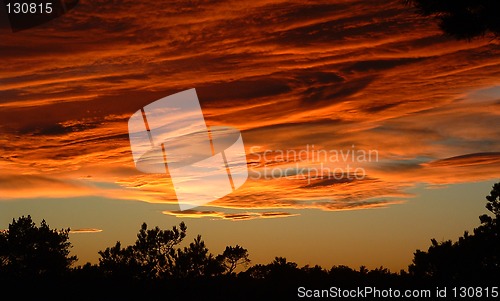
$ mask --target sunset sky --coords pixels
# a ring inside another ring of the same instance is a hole
[[[488,38],[460,42],[443,35],[434,21],[420,16],[399,1],[270,1],[219,1],[211,0],[137,1],[83,0],[67,14],[40,26],[14,33],[4,29],[0,33],[0,229],[6,228],[13,218],[30,214],[38,224],[44,218],[51,227],[73,229],[70,238],[79,264],[99,261],[97,252],[120,240],[124,245],[133,243],[141,223],[168,228],[185,220],[188,230],[187,243],[201,233],[212,253],[220,253],[226,245],[238,244],[248,249],[252,263],[268,263],[276,256],[282,256],[301,265],[310,264],[378,267],[382,265],[394,271],[408,267],[415,249],[427,249],[431,239],[454,239],[479,224],[478,216],[486,212],[484,198],[500,177],[500,41]],[[241,131],[251,177],[241,188],[219,200],[191,210],[180,212],[170,179],[164,174],[144,174],[135,168],[126,124],[133,113],[157,99],[195,87],[208,126],[233,126]],[[325,152],[372,151],[378,155],[370,160],[339,160],[310,156],[321,149]],[[349,167],[358,170],[357,176],[338,176]],[[276,175],[276,170],[295,170],[295,175]],[[313,172],[321,167],[333,172],[320,175]],[[314,173],[296,174],[304,168]]]

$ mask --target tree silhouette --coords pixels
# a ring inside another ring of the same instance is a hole
[[[217,260],[219,260],[225,269],[225,273],[229,275],[233,273],[238,266],[242,265],[246,267],[249,265],[250,261],[248,251],[238,245],[234,246],[236,247],[227,246],[224,251],[221,255],[217,256]]]
[[[147,278],[160,278],[166,274],[170,274],[173,263],[174,247],[180,243],[185,238],[187,228],[183,222],[181,222],[178,228],[174,226],[171,230],[162,230],[158,227],[148,230],[145,222],[143,224],[137,236],[137,241],[133,247],[134,255],[137,260],[147,273]]]
[[[493,217],[485,214],[480,216],[481,225],[474,229],[472,236],[467,231],[454,243],[450,240],[442,242],[431,239],[432,244],[426,252],[419,250],[415,251],[413,262],[409,267],[410,274],[420,279],[442,283],[470,283],[485,284],[500,279],[500,225],[499,221],[500,211],[500,183],[495,183],[490,194],[486,197],[487,201],[486,207],[493,215]]]
[[[187,228],[183,222],[181,222],[178,229],[175,225],[171,230],[162,230],[158,227],[149,230],[146,223],[143,223],[139,232],[137,235],[137,239],[134,245],[122,249],[120,241],[115,246],[107,248],[103,251],[99,251],[100,258],[99,265],[102,270],[109,275],[129,276],[144,279],[155,279],[164,277],[172,274],[175,251],[174,247],[180,243],[186,235]]]
[[[274,280],[279,279],[287,279],[293,278],[300,273],[297,263],[288,261],[285,257],[276,257],[270,264],[266,265],[262,265],[258,264],[251,267],[245,272],[249,277],[256,279],[270,279]]]
[[[228,246],[222,254],[215,256],[210,252],[199,234],[189,246],[182,248],[175,248],[186,236],[187,227],[182,221],[178,228],[174,226],[171,230],[162,230],[158,227],[148,230],[146,222],[142,225],[134,245],[123,247],[119,241],[114,246],[98,252],[100,256],[98,269],[105,275],[115,278],[121,278],[149,280],[157,279],[174,278],[180,279],[219,276],[223,274],[231,275],[238,266],[247,266],[250,261],[248,257],[248,251],[238,245],[234,247]]]
[[[183,249],[178,249],[175,258],[175,272],[174,276],[178,278],[196,278],[206,276],[220,275],[222,273],[223,269],[220,262],[210,253],[200,235],[187,247]]]
[[[483,225],[499,226],[498,225],[500,217],[500,183],[495,183],[492,190],[490,193],[486,198],[488,202],[487,201],[486,207],[494,216],[494,218],[492,218],[486,214],[481,216],[480,218]]]
[[[102,257],[99,260],[99,269],[107,276],[126,278],[141,278],[142,267],[134,255],[133,247],[131,246],[124,248],[121,247],[121,243],[118,241],[115,246],[106,248],[104,251],[99,251],[98,254]]]
[[[8,229],[0,233],[0,269],[11,277],[23,278],[46,277],[54,277],[64,275],[69,269],[71,265],[78,258],[75,256],[70,256],[71,243],[69,241],[69,229],[54,230],[50,228],[43,219],[39,228],[37,227],[29,215],[26,217],[22,216],[17,221],[13,220]]]
[[[500,38],[500,19],[498,15],[500,11],[500,1],[496,0],[402,0],[408,5],[415,7],[421,15],[434,17],[438,20],[440,28],[447,34],[459,39],[465,39],[469,40],[476,37],[484,36],[491,33],[495,38]]]

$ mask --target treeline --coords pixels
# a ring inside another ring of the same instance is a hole
[[[363,266],[356,269],[345,266],[335,266],[329,269],[318,266],[300,266],[282,257],[276,257],[271,263],[250,265],[249,252],[241,246],[227,246],[221,254],[212,255],[200,236],[183,249],[178,246],[186,236],[187,226],[183,223],[166,230],[157,227],[149,229],[145,223],[141,226],[135,244],[123,247],[120,242],[99,252],[99,263],[73,267],[77,258],[70,255],[69,229],[51,229],[44,220],[38,227],[29,216],[13,220],[7,229],[0,233],[0,291],[21,294],[27,298],[31,295],[46,300],[133,300],[139,298],[147,300],[160,297],[167,300],[192,300],[200,298],[231,300],[288,300],[297,298],[297,291],[300,286],[310,289],[328,289],[333,286],[345,289],[367,286],[398,289],[433,288],[437,286],[499,286],[500,282],[500,183],[496,183],[487,199],[486,207],[492,214],[480,216],[480,225],[470,234],[466,232],[457,242],[447,241],[439,242],[433,239],[427,251],[417,250],[409,267],[396,273],[382,267],[370,270]]]

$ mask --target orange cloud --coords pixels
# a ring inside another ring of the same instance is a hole
[[[80,229],[73,229],[68,232],[72,234],[87,233],[99,233],[103,231],[102,229],[88,228],[82,228]]]
[[[229,213],[213,211],[204,211],[186,210],[184,211],[162,211],[163,214],[175,216],[181,218],[204,218],[206,217],[214,219],[233,220],[233,221],[244,220],[249,220],[259,218],[275,218],[296,216],[299,214],[293,214],[285,212],[255,212],[233,213]]]
[[[52,197],[63,198],[89,195],[148,202],[176,204],[175,196],[165,175],[142,174],[134,168],[128,140],[127,121],[130,115],[148,103],[170,94],[193,87],[197,90],[208,125],[233,125],[242,130],[252,175],[266,175],[249,181],[241,189],[211,204],[213,210],[202,213],[165,213],[182,216],[205,216],[232,220],[271,217],[251,210],[286,210],[291,209],[348,210],[385,207],[413,197],[405,191],[418,183],[433,185],[478,181],[498,178],[499,128],[494,126],[499,120],[499,41],[459,42],[443,37],[436,25],[415,15],[399,2],[315,1],[297,2],[260,0],[235,4],[224,1],[174,1],[160,6],[154,1],[127,1],[119,4],[84,2],[65,16],[37,28],[3,36],[2,43],[0,134],[0,194],[2,200]],[[309,144],[323,150],[377,150],[377,162],[314,160],[305,161],[291,156],[258,161],[258,155],[267,150],[305,150]],[[354,179],[354,174],[337,176],[336,168],[345,168],[361,168],[367,175],[362,179]],[[272,176],[272,168],[291,171],[293,175]],[[244,211],[241,216],[222,213],[223,209]],[[303,168],[308,176],[298,173]],[[321,165],[325,171],[315,172]]]

